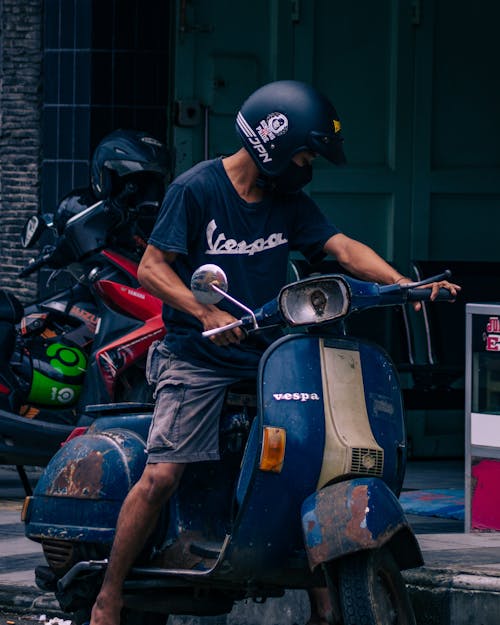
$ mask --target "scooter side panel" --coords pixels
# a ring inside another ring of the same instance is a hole
[[[384,450],[384,466],[383,479],[393,492],[398,496],[402,486],[406,465],[406,437],[403,407],[398,373],[394,364],[382,348],[375,344],[367,342],[360,342],[359,347],[361,358],[365,391],[365,399],[371,427],[377,441]]]
[[[371,430],[376,441],[384,451],[383,470],[381,477],[397,495],[400,491],[404,475],[406,460],[406,440],[403,408],[398,373],[392,361],[382,348],[375,344],[367,341],[348,338],[325,339],[325,346],[346,350],[351,350],[358,353],[361,366],[364,401]]]
[[[404,547],[406,567],[421,565],[423,561],[418,544],[411,531],[401,506],[392,492],[382,480],[377,478],[360,478],[331,485],[315,493],[305,500],[302,509],[302,524],[306,549],[311,569],[324,562],[328,562],[357,551],[378,548],[387,543],[397,534],[403,531],[407,541]]]
[[[274,344],[262,359],[259,374],[259,432],[253,432],[243,460],[240,481],[237,491],[240,506],[232,539],[226,552],[224,569],[243,576],[269,575],[283,567],[283,561],[301,547],[300,509],[303,499],[315,490],[321,466],[324,443],[324,412],[322,398],[322,380],[317,338],[301,335],[287,337]],[[258,469],[259,451],[262,438],[262,426],[283,427],[286,431],[286,451],[281,473],[264,472]]]
[[[28,510],[25,532],[28,537],[34,539],[55,538],[85,542],[99,542],[110,543],[113,538],[118,514],[125,496],[141,475],[145,465],[146,457],[144,441],[135,433],[127,430],[114,429],[83,435],[69,441],[51,460],[36,486]]]

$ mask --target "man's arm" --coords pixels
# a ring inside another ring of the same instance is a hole
[[[343,234],[339,233],[331,237],[326,243],[324,247],[324,251],[335,257],[340,264],[347,270],[358,278],[375,282],[386,284],[392,284],[407,279],[389,264],[372,249],[368,246]]]
[[[233,316],[214,305],[207,305],[199,303],[190,290],[186,287],[170,264],[175,260],[176,254],[172,252],[165,252],[149,244],[144,253],[138,268],[138,279],[140,283],[146,290],[160,299],[165,303],[181,311],[192,315],[202,323],[204,331],[217,328],[235,321]],[[216,344],[223,345],[239,342],[243,337],[242,331],[238,327],[211,338]]]
[[[343,234],[339,233],[332,236],[326,243],[323,248],[325,252],[335,257],[342,266],[355,276],[361,279],[386,284],[412,282],[409,278],[405,277],[382,258],[370,247]],[[437,296],[440,288],[447,288],[452,295],[456,296],[461,287],[445,280],[428,285],[432,290],[430,299],[434,300]],[[421,304],[417,301],[414,306],[417,311],[421,308]]]

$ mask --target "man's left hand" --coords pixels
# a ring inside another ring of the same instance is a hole
[[[458,285],[445,280],[437,281],[417,288],[430,288],[432,289],[430,297],[430,301],[434,301],[437,297],[440,289],[444,288],[448,290],[454,298],[457,296],[461,289],[462,288]],[[414,302],[413,306],[416,311],[420,311],[422,308],[422,302]],[[411,282],[410,278],[399,281],[398,280],[398,284],[407,284]],[[454,299],[447,301],[453,302]]]

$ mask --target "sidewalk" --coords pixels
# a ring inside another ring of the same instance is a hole
[[[500,533],[464,533],[463,520],[406,514],[415,531],[424,556],[424,566],[404,573],[409,586],[417,618],[418,625],[498,625],[500,621]],[[463,463],[458,461],[422,461],[409,463],[404,485],[405,489],[441,489],[464,490],[464,472]]]
[[[408,518],[417,535],[425,560],[424,566],[404,573],[409,587],[416,613],[418,625],[497,625],[500,621],[500,533],[464,533],[462,520],[409,514]],[[9,499],[0,500],[0,606],[32,611],[36,614],[61,614],[53,594],[40,592],[34,584],[33,566],[43,563],[41,547],[25,538],[19,517],[23,495],[15,482],[16,475],[3,479],[4,472],[0,471],[0,493],[8,495]],[[225,624],[230,625],[292,625],[305,622],[308,617],[308,603],[304,592],[287,592],[284,598],[267,601],[263,604],[239,603],[227,617],[207,618],[176,617],[170,619],[169,625]],[[404,491],[434,488],[445,489],[463,489],[463,464],[452,461],[409,462]]]

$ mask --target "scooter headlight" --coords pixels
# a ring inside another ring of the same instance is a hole
[[[350,299],[348,286],[345,280],[339,275],[326,275],[311,278],[287,285],[280,292],[278,300],[281,313],[288,324],[294,326],[321,324],[327,323],[345,316],[349,309]]]

